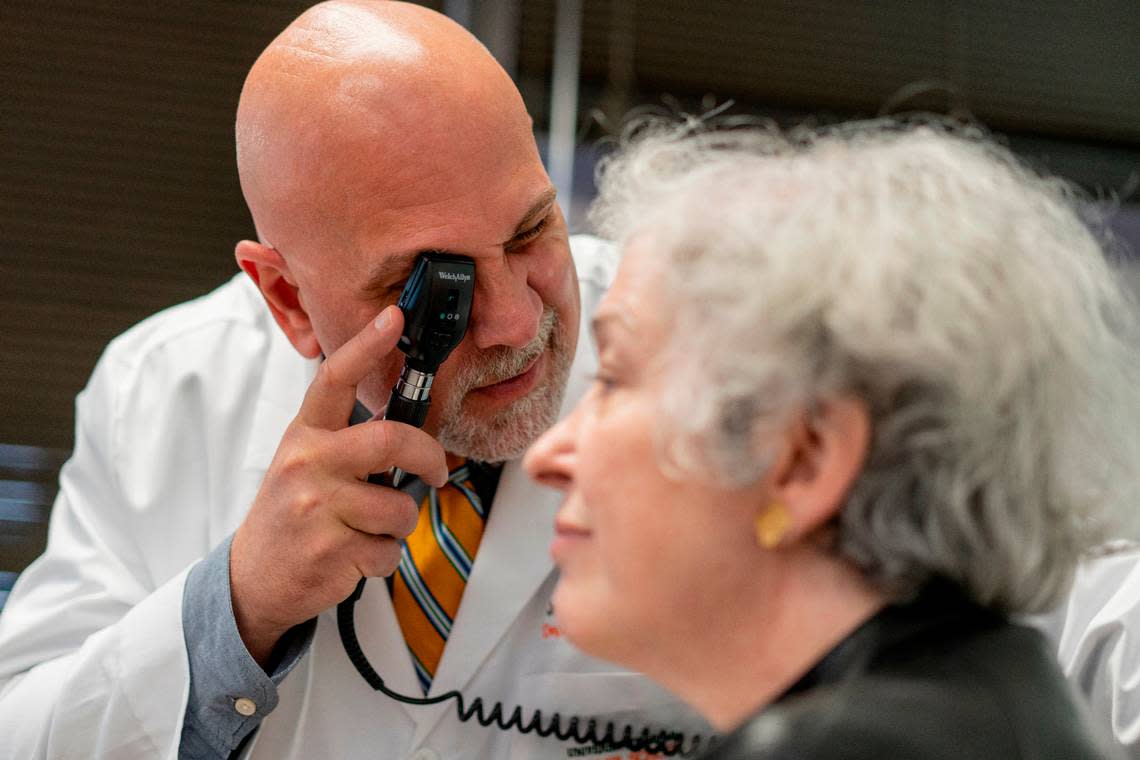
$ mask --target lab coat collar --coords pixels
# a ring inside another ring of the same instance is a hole
[[[243,462],[243,469],[264,472],[268,469],[286,429],[298,412],[306,392],[316,373],[320,361],[301,357],[275,322],[255,285],[247,280],[245,291],[248,297],[256,299],[260,306],[259,318],[266,321],[263,331],[268,337],[260,389],[256,396],[255,407],[249,441]]]

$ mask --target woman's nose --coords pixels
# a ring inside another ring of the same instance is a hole
[[[541,485],[564,491],[568,489],[574,479],[576,459],[575,431],[577,414],[577,409],[571,415],[558,423],[539,438],[531,447],[524,458],[523,466],[530,477]]]

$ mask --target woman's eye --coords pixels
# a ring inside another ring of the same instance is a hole
[[[613,377],[604,373],[596,373],[593,378],[593,382],[603,396],[608,394],[616,387],[617,383]]]

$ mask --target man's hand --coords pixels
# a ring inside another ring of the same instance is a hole
[[[400,558],[400,540],[411,533],[417,522],[418,506],[411,497],[393,489],[364,482],[368,475],[397,466],[439,487],[448,479],[445,454],[438,442],[419,429],[401,423],[379,420],[346,427],[356,399],[356,385],[395,347],[403,326],[403,314],[393,305],[322,363],[296,417],[287,429],[250,510],[233,539],[230,558],[231,593],[238,630],[251,655],[264,666],[279,638],[291,627],[344,600],[362,577],[385,576],[395,571]]]

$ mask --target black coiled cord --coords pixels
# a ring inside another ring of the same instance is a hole
[[[337,620],[340,637],[348,658],[365,681],[376,690],[402,703],[414,705],[434,705],[454,699],[460,721],[467,722],[474,719],[483,727],[495,727],[505,731],[516,730],[523,735],[532,733],[544,738],[553,736],[562,741],[572,740],[581,744],[601,745],[614,749],[625,749],[674,756],[691,757],[699,751],[704,738],[697,734],[686,739],[684,733],[663,731],[654,735],[646,727],[636,737],[628,724],[619,737],[613,722],[607,722],[604,730],[599,736],[597,720],[591,718],[584,722],[577,717],[571,717],[563,727],[560,713],[552,713],[546,725],[541,710],[535,710],[529,721],[524,721],[522,706],[517,706],[506,716],[501,701],[487,711],[482,698],[474,698],[468,707],[464,696],[456,689],[433,697],[411,697],[390,690],[368,661],[359,644],[355,631],[354,608],[362,594],[366,578],[361,578],[352,595],[337,606]]]

